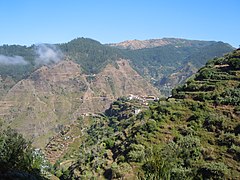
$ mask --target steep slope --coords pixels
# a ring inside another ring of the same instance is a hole
[[[120,58],[129,60],[132,67],[142,76],[147,79],[167,96],[169,95],[172,88],[183,81],[197,69],[203,66],[207,60],[220,56],[233,50],[233,47],[226,43],[211,41],[204,41],[190,40],[175,38],[154,39],[142,41],[130,41],[126,44],[129,44],[135,48],[117,48],[120,46],[114,45],[104,45],[97,41],[87,38],[78,38],[66,43],[52,45],[48,44],[33,45],[29,47],[17,45],[6,45],[0,46],[0,73],[2,80],[0,84],[3,90],[0,93],[0,99],[14,84],[23,79],[28,77],[33,71],[42,66],[56,62],[64,57],[69,58],[81,66],[83,72],[90,75],[99,73],[109,64],[113,64]],[[179,69],[183,69],[190,63],[192,65],[188,72],[186,72],[187,76],[182,76],[178,73]],[[179,74],[182,77],[177,77],[178,81],[171,82],[172,74],[177,75]],[[63,57],[56,61],[54,57]],[[9,79],[13,80],[11,84],[7,83]],[[164,84],[164,83],[167,79],[168,84]]]
[[[68,169],[69,174],[64,177],[71,178],[89,178],[93,177],[109,179],[117,179],[121,178],[130,179],[138,178],[143,179],[240,179],[240,173],[239,165],[240,153],[240,115],[239,111],[240,103],[240,48],[220,58],[216,58],[210,61],[183,85],[173,90],[172,98],[162,99],[157,102],[150,102],[138,97],[121,98],[114,102],[109,109],[105,112],[105,116],[97,117],[93,117],[88,127],[83,131],[82,140],[80,147],[80,154],[72,165]],[[149,105],[145,105],[147,101]]]
[[[191,45],[190,41],[188,46],[177,46],[173,44],[166,45],[153,48],[147,48],[135,50],[131,51],[131,54],[129,54],[129,59],[131,59],[134,67],[143,77],[148,77],[151,82],[157,87],[161,90],[165,89],[164,86],[167,86],[167,84],[161,83],[163,79],[167,79],[174,74],[178,73],[178,71],[186,66],[190,63],[192,68],[189,68],[187,72],[188,75],[192,75],[196,70],[203,66],[208,60],[215,57],[219,57],[233,50],[231,46],[225,43],[219,42],[213,42],[203,41],[201,45]],[[168,91],[171,91],[174,87],[180,83],[185,81],[186,79],[185,77],[182,81],[179,77],[180,81],[175,81],[168,85]],[[169,96],[169,93],[165,94]],[[188,42],[187,40],[184,41]]]
[[[5,124],[15,128],[28,137],[34,138],[35,144],[40,145],[44,144],[48,141],[48,137],[52,136],[54,132],[58,132],[62,124],[68,124],[84,113],[95,113],[103,111],[114,100],[120,96],[125,96],[129,94],[148,95],[159,95],[158,91],[147,82],[135,71],[131,68],[128,61],[121,59],[116,62],[115,66],[110,64],[105,67],[101,73],[89,75],[83,73],[81,67],[73,61],[62,61],[57,64],[50,66],[43,66],[30,75],[29,78],[21,80],[8,91],[1,102],[0,114],[5,121]]]
[[[147,95],[157,95],[156,90],[156,89],[148,85],[150,84],[146,82],[143,77],[139,75],[136,71],[134,71],[127,60],[121,59],[122,60],[116,62],[115,66],[111,65],[107,65],[102,72],[97,75],[96,82],[93,83],[94,87],[98,87],[98,89],[94,89],[94,91],[105,91],[105,94],[109,94],[107,92],[111,91],[115,98],[120,97],[124,94]],[[106,84],[106,80],[108,85],[110,86],[106,89],[104,86],[100,86],[105,84]],[[100,87],[97,86],[99,83]],[[134,92],[136,93],[131,93]]]
[[[76,38],[67,43],[59,44],[57,44],[57,45],[67,57],[70,57],[70,59],[79,64],[80,64],[86,74],[89,74],[98,73],[108,64],[116,61],[120,58],[123,58],[122,53],[119,49],[106,46],[95,40],[87,38]]]

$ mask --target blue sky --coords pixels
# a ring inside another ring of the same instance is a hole
[[[224,41],[236,47],[240,46],[240,13],[239,9],[240,5],[240,0],[2,0],[0,3],[0,45],[5,44],[13,44],[30,45],[36,43],[60,43],[67,42],[77,37],[88,37],[99,41],[103,43],[118,42],[131,39],[139,39],[141,40],[154,38],[173,37],[191,39]]]

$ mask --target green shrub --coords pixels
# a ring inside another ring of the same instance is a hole
[[[142,169],[144,172],[143,177],[141,177],[139,178],[146,179],[153,179],[151,180],[158,179],[170,179],[171,175],[171,169],[174,167],[175,163],[175,153],[172,154],[172,148],[175,152],[175,143],[170,143],[168,147],[170,147],[171,150],[167,150],[166,152],[171,154],[172,157],[169,160],[169,156],[165,154],[164,156],[162,149],[158,146],[149,147],[146,152],[146,159],[143,165],[142,164]]]
[[[195,164],[200,160],[201,156],[202,147],[201,146],[200,140],[196,137],[189,135],[176,139],[176,142],[171,142],[162,148],[158,146],[154,146],[153,148],[148,148],[146,151],[146,158],[145,162],[142,167],[142,169],[145,173],[144,178],[149,179],[190,179],[194,177],[196,172]]]
[[[199,166],[198,173],[203,179],[213,179],[217,180],[221,179],[225,179],[226,175],[228,174],[229,170],[226,165],[220,162],[209,162],[211,163],[206,163],[200,167]]]
[[[122,155],[120,155],[117,159],[118,162],[124,162],[125,161],[125,157]]]
[[[235,136],[235,134],[231,133],[224,133],[226,134],[222,134],[218,139],[218,144],[220,145],[224,145],[228,147],[230,147],[234,144],[236,144],[240,145],[239,142],[240,142],[239,140],[239,136]]]
[[[143,145],[139,144],[131,144],[130,146],[130,150],[127,155],[128,159],[128,161],[136,162],[140,162],[144,159],[145,155],[145,147]]]
[[[143,125],[142,129],[143,127],[143,130],[147,131],[149,133],[156,131],[158,128],[155,120],[151,119],[150,119]]]
[[[65,169],[62,173],[61,179],[69,179],[70,175],[70,170],[68,168],[66,171]]]
[[[1,173],[14,172],[19,172],[20,175],[22,171],[23,172],[33,174],[38,176],[40,175],[42,159],[34,153],[34,152],[31,146],[31,142],[28,141],[24,139],[22,135],[17,133],[15,130],[9,128],[6,130],[4,130],[0,132],[0,175]]]
[[[223,130],[224,119],[225,118],[218,115],[214,114],[212,114],[208,116],[205,119],[204,124],[203,122],[203,127],[207,129],[208,131],[215,132],[216,130],[220,131],[218,130]]]
[[[56,171],[55,174],[59,179],[63,174],[61,170],[60,169]]]
[[[235,69],[240,69],[240,58],[231,58],[229,62],[228,60],[229,65],[233,67]]]
[[[229,150],[227,151],[231,153],[234,154],[234,159],[238,161],[240,161],[240,146],[237,146],[233,144],[231,147],[232,148],[227,149]]]
[[[177,142],[178,147],[177,150],[179,154],[178,157],[182,159],[185,166],[191,166],[193,162],[199,160],[201,157],[201,153],[202,149],[200,141],[198,138],[190,135],[183,137],[178,141]]]
[[[227,89],[221,94],[220,95],[216,100],[217,103],[220,104],[229,105],[240,106],[240,88],[234,88],[230,89]]]
[[[106,148],[109,149],[113,148],[114,146],[115,141],[114,138],[109,138],[103,142],[106,144]]]
[[[111,167],[112,175],[111,179],[112,178],[123,178],[127,173],[131,172],[132,168],[131,167],[128,163],[122,163],[118,164],[115,162],[114,162]]]
[[[181,167],[177,167],[173,168],[171,172],[172,172],[171,175],[171,180],[188,180],[193,179],[194,175],[195,177],[194,171],[190,168],[186,168],[179,166]]]

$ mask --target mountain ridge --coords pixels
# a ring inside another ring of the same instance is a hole
[[[5,78],[11,78],[16,82],[27,77],[37,68],[42,65],[47,65],[39,63],[39,59],[43,63],[49,63],[54,62],[59,52],[66,57],[81,65],[82,69],[88,74],[92,74],[100,72],[108,63],[113,63],[120,58],[131,60],[131,66],[141,75],[146,78],[162,90],[159,82],[161,82],[162,78],[167,78],[171,73],[175,73],[179,67],[190,62],[197,68],[202,67],[208,59],[220,56],[235,49],[226,43],[211,41],[207,41],[189,40],[177,38],[164,38],[159,40],[164,41],[170,41],[167,45],[149,48],[138,49],[134,50],[121,49],[104,45],[97,41],[87,38],[77,38],[65,43],[50,45],[46,44],[40,45],[33,45],[29,47],[17,45],[7,46],[9,45],[0,46],[0,54],[4,56],[5,59],[11,60],[15,59],[20,64],[2,64],[0,59],[0,74],[4,82]],[[25,64],[21,64],[18,58],[19,56],[25,60]],[[169,90],[174,87],[177,84],[172,84]],[[49,56],[52,52],[55,56]],[[150,41],[160,41],[154,39]],[[54,59],[52,62],[51,58]]]
[[[176,47],[172,45],[134,50],[123,50],[113,47],[103,45],[97,41],[87,38],[78,38],[67,43],[52,45],[47,44],[28,47],[24,47],[16,45],[12,46],[0,46],[0,52],[10,60],[15,57],[16,63],[19,55],[27,62],[23,64],[0,64],[0,72],[1,76],[0,87],[2,88],[0,94],[1,105],[0,113],[7,125],[12,123],[12,127],[17,127],[22,132],[33,138],[39,137],[37,141],[40,144],[45,144],[50,136],[59,131],[59,127],[75,119],[82,114],[91,112],[93,113],[100,112],[120,96],[127,96],[131,94],[146,96],[152,95],[159,96],[160,94],[156,88],[157,87],[167,95],[176,84],[184,82],[186,78],[196,71],[196,67],[200,67],[209,58],[221,55],[231,49],[226,43],[210,42],[202,42],[194,41],[194,48],[185,39],[183,44],[187,42],[187,46]],[[177,43],[181,43],[182,39],[177,39]],[[44,133],[47,137],[43,137]]]
[[[173,45],[177,47],[198,46],[198,47],[203,46],[205,46],[215,42],[217,41],[211,41],[195,40],[191,40],[180,38],[162,38],[160,39],[156,39],[138,40],[137,39],[131,40],[127,40],[122,42],[116,43],[111,43],[106,45],[108,45],[114,47],[125,49],[135,50],[139,49],[150,48],[158,47],[160,46]],[[208,44],[205,43],[208,42]]]
[[[87,39],[75,39],[73,44],[66,44],[61,48],[66,59],[46,59],[45,53],[37,58],[44,57],[43,61],[36,66],[29,61],[30,71],[26,70],[26,65],[15,65],[6,70],[23,67],[19,72],[14,72],[9,76],[2,76],[0,83],[1,91],[0,111],[2,128],[6,128],[9,125],[34,141],[33,145],[43,148],[49,161],[56,164],[51,169],[55,175],[63,179],[91,178],[108,179],[130,178],[150,179],[167,179],[171,178],[184,179],[190,178],[197,179],[239,179],[239,150],[240,90],[240,50],[238,49],[221,57],[216,57],[232,49],[224,43],[218,42],[201,47],[182,46],[178,47],[171,45],[133,50],[123,50],[113,47],[109,48],[97,42]],[[169,84],[168,90],[174,86],[169,83],[182,83],[172,90],[172,96],[167,98],[159,98],[159,91],[150,84],[159,82],[161,79],[160,85]],[[50,45],[46,45],[41,49],[54,54],[54,49]],[[8,75],[4,69],[6,65],[0,65],[3,75]],[[18,73],[28,72],[20,78],[14,78]],[[209,57],[213,57],[205,66],[201,66]],[[190,75],[196,71],[195,76]],[[201,67],[197,72],[196,67]]]
[[[84,113],[94,113],[103,111],[112,101],[118,97],[130,94],[147,95],[149,94],[159,96],[159,92],[130,67],[128,61],[121,59],[117,63],[117,68],[111,65],[106,66],[101,73],[93,75],[88,75],[83,73],[80,66],[74,62],[70,61],[62,61],[50,67],[44,66],[34,72],[26,79],[20,81],[10,89],[1,102],[1,104],[6,108],[1,108],[0,113],[8,124],[10,123],[12,127],[16,128],[21,132],[29,137],[33,136],[36,142],[41,135],[51,136],[58,126],[69,123]]]

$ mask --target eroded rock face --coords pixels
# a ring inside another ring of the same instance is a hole
[[[43,66],[31,74],[29,78],[20,81],[10,89],[0,103],[0,112],[1,116],[8,124],[22,133],[27,137],[33,138],[35,145],[42,146],[46,144],[48,140],[48,138],[58,131],[58,127],[62,124],[69,124],[82,114],[85,113],[92,113],[101,112],[109,106],[112,101],[121,96],[125,96],[129,94],[144,95],[159,95],[158,91],[152,86],[134,70],[132,69],[127,60],[120,59],[115,65],[110,64],[105,67],[99,74],[85,75],[80,66],[72,61],[62,61],[51,67]]]

